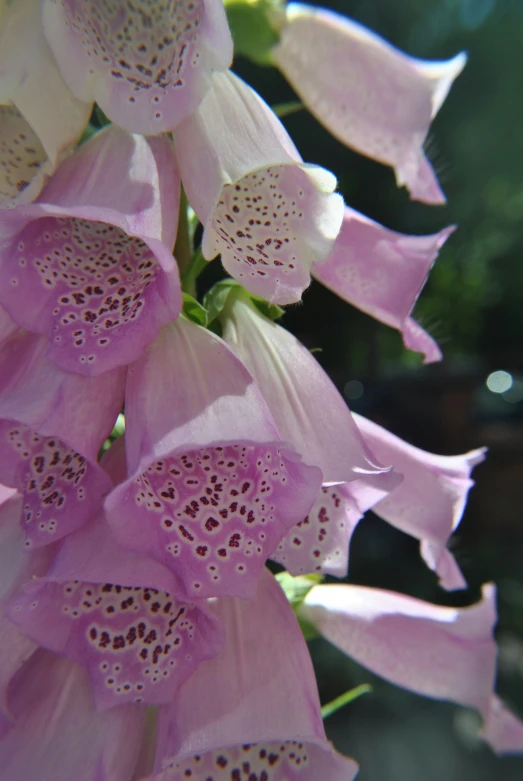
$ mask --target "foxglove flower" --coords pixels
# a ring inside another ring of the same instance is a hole
[[[346,207],[342,227],[331,254],[323,263],[315,263],[312,268],[313,277],[342,298],[378,320],[400,331],[406,347],[425,354],[425,363],[441,360],[441,351],[435,342],[411,319],[411,313],[438,253],[454,228],[447,228],[434,235],[424,236],[408,236],[389,230],[352,209]]]
[[[403,482],[372,508],[375,513],[400,530],[420,540],[420,551],[426,563],[439,576],[441,587],[451,590],[467,587],[464,578],[454,558],[446,547],[449,538],[458,526],[465,508],[468,493],[474,482],[469,478],[473,468],[484,460],[486,449],[482,448],[457,456],[441,456],[426,452],[407,443],[376,424],[359,415],[353,415],[362,435],[378,458],[392,464],[403,476]]]
[[[92,680],[94,697],[98,708],[104,710],[126,703],[141,703],[155,705],[172,701],[181,683],[191,675],[201,661],[216,655],[223,645],[223,634],[216,618],[207,612],[204,604],[194,605],[176,596],[176,582],[167,568],[146,556],[119,548],[112,539],[103,515],[66,540],[47,576],[26,585],[23,593],[11,602],[9,615],[23,633],[45,648],[61,654],[86,667]]]
[[[358,662],[392,683],[424,696],[447,700],[476,709],[482,714],[486,724],[486,739],[499,754],[522,750],[521,738],[523,727],[517,718],[507,710],[493,693],[497,651],[492,632],[496,621],[495,590],[491,584],[484,586],[481,601],[469,607],[452,608],[433,605],[411,597],[378,589],[341,584],[313,586],[298,611],[299,616],[312,624],[320,634]]]
[[[10,600],[22,584],[33,577],[45,574],[55,549],[51,546],[27,554],[24,544],[24,535],[19,522],[22,506],[22,497],[13,489],[0,485],[0,735],[11,726],[13,714],[8,702],[8,688],[12,678],[25,661],[31,656],[36,647],[30,639],[20,633],[7,616],[7,607]]]
[[[377,464],[360,433],[343,399],[329,378],[312,355],[290,332],[263,316],[245,295],[233,289],[229,294],[223,314],[223,337],[245,365],[254,379],[270,409],[281,437],[292,444],[305,461],[321,468],[325,484],[348,482],[363,476],[383,477],[391,469]]]
[[[447,61],[426,61],[409,57],[363,26],[341,15],[319,8],[298,3],[290,3],[274,17],[282,38],[272,51],[274,62],[291,84],[306,106],[325,127],[343,143],[359,152],[394,168],[398,185],[406,185],[413,199],[433,204],[445,203],[445,198],[431,165],[423,152],[423,145],[432,120],[440,108],[454,81],[465,65],[466,55],[462,53]]]
[[[0,19],[0,107],[0,209],[34,200],[46,180],[63,157],[76,143],[88,121],[92,105],[74,97],[62,78],[45,39],[41,25],[39,0],[18,0],[8,4]]]
[[[0,306],[0,347],[14,335],[18,329],[17,325],[9,316],[3,307]]]
[[[196,109],[207,91],[213,70],[227,70],[232,60],[232,42],[221,0],[169,0],[165,3],[123,2],[102,4],[94,0],[43,0],[43,23],[46,36],[65,80],[74,94],[83,101],[96,101],[110,119],[131,132],[155,134],[170,130]]]
[[[10,689],[10,698],[15,724],[0,740],[0,766],[2,770],[2,781],[98,781],[130,781],[137,762],[144,729],[144,710],[138,705],[121,706],[105,713],[98,712],[94,707],[89,679],[82,668],[66,659],[40,649],[31,658],[15,678]]]
[[[167,137],[147,139],[110,126],[82,146],[62,164],[41,194],[37,203],[3,212],[0,216],[0,304],[20,326],[45,335],[49,342],[49,356],[62,370],[96,375],[134,360],[154,338],[162,325],[178,316],[181,304],[177,267],[172,255],[179,204],[179,183],[171,143]]]
[[[190,203],[204,227],[202,250],[204,257],[210,260],[220,253],[224,267],[231,275],[252,292],[272,302],[283,304],[299,301],[303,290],[309,285],[311,264],[328,257],[340,227],[343,215],[343,200],[334,191],[337,181],[332,174],[318,166],[305,164],[279,120],[261,98],[246,84],[230,72],[214,75],[211,89],[196,112],[181,123],[174,134],[175,146],[183,184]]]
[[[179,697],[169,706],[160,711],[158,726],[158,742],[155,772],[148,781],[226,781],[242,777],[270,781],[316,781],[321,778],[331,781],[352,781],[358,768],[354,762],[335,753],[325,736],[314,674],[307,648],[291,608],[272,575],[264,571],[260,580],[257,598],[251,602],[239,600],[217,600],[214,608],[224,624],[228,641],[219,657],[202,664],[181,689]]]
[[[165,326],[144,357],[129,367],[126,394],[126,446],[129,478],[109,495],[104,506],[115,537],[123,547],[144,552],[171,569],[189,597],[253,596],[262,566],[288,530],[309,512],[321,484],[321,471],[301,463],[298,454],[282,441],[261,395],[248,372],[220,338],[182,317],[174,324]]]
[[[100,508],[103,498],[110,490],[110,480],[97,463],[98,450],[111,430],[122,403],[124,386],[125,369],[118,369],[96,377],[88,378],[59,371],[46,357],[47,345],[43,337],[20,330],[0,348],[0,481],[17,489],[24,496],[21,520],[28,548],[46,545],[63,537],[82,526]]]

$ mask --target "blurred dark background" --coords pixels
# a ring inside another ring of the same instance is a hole
[[[300,306],[288,308],[282,323],[311,348],[320,348],[316,356],[353,408],[418,446],[440,454],[461,453],[484,444],[489,448],[488,460],[473,473],[477,483],[451,547],[471,588],[451,595],[438,588],[435,578],[420,562],[417,542],[369,514],[359,526],[352,541],[349,582],[396,590],[442,604],[466,605],[479,598],[479,584],[494,580],[498,588],[499,692],[523,718],[523,138],[523,0],[332,0],[323,4],[367,25],[413,56],[443,60],[464,49],[470,58],[433,125],[425,146],[448,198],[448,206],[436,208],[410,202],[406,191],[397,189],[392,170],[353,153],[334,139],[304,110],[283,120],[304,159],[332,169],[348,204],[394,230],[414,234],[432,233],[453,222],[460,226],[444,248],[415,309],[415,317],[437,339],[444,352],[443,363],[427,367],[403,348],[399,334],[362,314],[313,281]],[[327,720],[327,732],[338,748],[361,762],[359,781],[523,781],[523,757],[498,759],[474,737],[478,721],[473,713],[449,704],[426,700],[380,681],[319,639],[311,643],[323,703],[362,682],[371,682],[374,690]],[[261,68],[239,57],[234,68],[272,105],[296,99],[291,89],[273,68]],[[212,264],[201,283],[209,285],[218,264]]]

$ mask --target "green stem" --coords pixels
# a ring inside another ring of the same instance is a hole
[[[321,710],[322,719],[324,719],[336,712],[341,708],[353,701],[364,694],[372,691],[372,687],[368,684],[362,684],[345,693],[323,706]]]
[[[176,241],[174,249],[174,255],[178,265],[180,276],[183,276],[188,269],[192,258],[192,249],[189,229],[188,210],[188,200],[182,187],[180,201],[179,217]],[[193,295],[192,291],[187,290],[187,292]]]

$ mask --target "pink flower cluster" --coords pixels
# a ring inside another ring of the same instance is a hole
[[[433,236],[406,236],[390,231],[344,205],[332,173],[304,161],[274,113],[249,86],[228,70],[234,51],[222,0],[18,0],[0,3],[0,761],[1,781],[352,781],[358,765],[335,752],[325,735],[312,663],[294,610],[265,563],[269,558],[294,575],[346,575],[351,534],[368,509],[420,541],[420,554],[447,590],[467,585],[446,544],[462,516],[473,466],[485,457],[482,450],[447,458],[420,451],[364,418],[353,414],[314,358],[291,334],[260,312],[260,301],[283,305],[299,301],[312,276],[346,300],[401,332],[406,346],[438,361],[439,348],[411,317],[412,308],[450,227]],[[290,4],[269,13],[279,40],[270,55],[312,112],[344,143],[390,165],[415,198],[437,204],[444,197],[422,149],[428,126],[464,63],[463,55],[443,64],[415,61],[351,21],[312,7]],[[480,603],[464,609],[443,608],[379,589],[324,584],[308,581],[296,613],[334,644],[376,673],[413,691],[476,708],[484,718],[484,737],[498,752],[523,750],[523,724],[493,695],[496,657],[494,587],[486,585]],[[201,253],[207,261],[219,256],[231,278],[220,290],[220,336],[189,317],[173,247],[187,216],[181,187],[203,229]],[[95,101],[112,123],[85,141],[85,131]],[[125,435],[106,440],[124,409]]]

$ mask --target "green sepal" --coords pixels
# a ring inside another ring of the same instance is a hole
[[[296,609],[300,607],[310,590],[315,586],[321,583],[323,579],[322,575],[313,574],[295,577],[284,571],[275,576],[278,582],[285,594],[292,607]]]
[[[372,692],[372,687],[368,684],[362,684],[346,692],[333,700],[322,707],[321,712],[322,718],[325,719],[335,713],[346,705],[354,701],[363,695]]]
[[[106,125],[111,124],[111,121],[105,114],[98,104],[95,104],[94,112],[93,112],[92,116],[98,124],[99,128],[105,127]]]
[[[124,413],[120,413],[118,416],[112,431],[108,438],[104,442],[101,448],[100,452],[100,456],[112,445],[115,440],[119,438],[124,434],[125,430],[125,417]]]
[[[273,66],[271,50],[278,41],[277,34],[271,25],[268,18],[268,13],[275,5],[269,0],[248,0],[232,0],[225,4],[226,13],[234,44],[235,55],[241,55],[262,66]]]
[[[205,295],[203,300],[203,304],[208,314],[208,323],[209,325],[219,318],[226,304],[230,292],[235,288],[241,291],[241,286],[233,278],[227,278],[215,284]]]
[[[272,304],[263,299],[248,293],[249,297],[262,314],[269,319],[273,321],[280,319],[285,314],[285,310],[281,307],[275,304]]]
[[[190,320],[201,326],[206,327],[208,324],[208,314],[206,308],[200,304],[197,300],[187,293],[183,292],[182,294],[183,298],[183,314]]]

